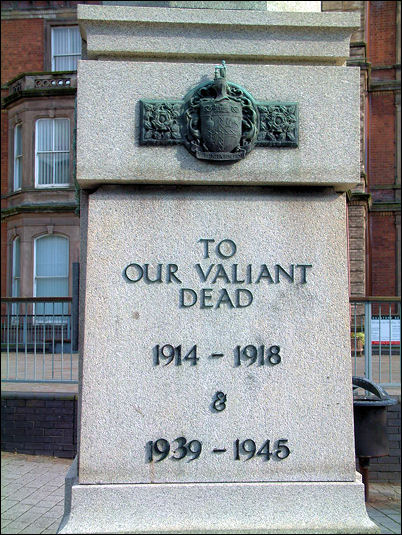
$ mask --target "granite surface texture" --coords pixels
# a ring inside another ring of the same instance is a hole
[[[259,1],[257,0],[243,1],[177,1],[171,0],[168,3],[171,8],[187,8],[210,9],[243,9],[250,10],[292,12],[310,11],[321,12],[321,1]]]
[[[349,41],[351,32],[360,26],[359,15],[355,13],[290,13],[270,11],[242,10],[186,9],[139,7],[78,5],[78,17],[83,37],[87,44],[87,56],[90,60],[108,56],[113,59],[121,59],[125,56],[151,58],[211,59],[215,58],[228,60],[267,61],[279,60],[290,62],[319,60],[336,64],[343,64],[349,56]]]
[[[99,184],[112,183],[126,184],[133,183],[279,185],[333,185],[340,190],[346,190],[360,182],[359,153],[360,149],[359,124],[359,70],[345,67],[227,65],[227,80],[242,86],[258,101],[299,102],[299,148],[269,148],[257,147],[241,161],[224,165],[196,159],[184,146],[139,146],[139,99],[180,100],[199,83],[213,79],[213,64],[136,62],[88,61],[84,60],[79,63],[77,166],[77,179],[81,187],[89,188]]]
[[[148,187],[101,187],[89,197],[80,456],[79,471],[80,483],[142,483],[236,481],[353,481],[355,472],[353,434],[344,195],[321,189],[301,190],[192,188],[172,188],[165,191]],[[202,454],[191,462],[191,455],[180,462],[170,457],[160,462],[147,462],[147,443],[163,438],[171,444],[172,454],[179,444],[174,440],[181,436],[202,442]],[[235,440],[253,439],[258,450],[268,438],[274,451],[278,440],[285,439],[291,452],[286,459],[255,457],[234,461]],[[235,354],[237,346],[280,346],[281,363],[260,366],[244,358],[238,366]],[[182,365],[162,359],[155,365],[155,347],[168,344],[182,347]],[[227,408],[219,412],[212,409],[217,391],[227,395]],[[199,360],[195,366],[183,358],[195,344]],[[210,258],[204,258],[206,243],[198,240],[210,238]],[[293,282],[277,269],[277,264],[289,273],[294,269]],[[133,282],[145,268],[150,279]],[[238,251],[229,259],[233,245],[227,241],[215,248],[223,240],[233,240]],[[168,264],[176,267],[174,277],[168,278]],[[162,282],[149,282],[156,278],[160,263]],[[214,448],[225,448],[226,452],[214,453]],[[264,276],[257,280],[265,263]]]
[[[379,528],[368,518],[364,504],[364,487],[358,478],[354,483],[336,483],[332,482],[312,483],[219,483],[168,485],[72,485],[72,512],[64,517],[60,525],[59,533],[253,533],[269,534],[310,533],[322,534],[327,533],[380,533]]]
[[[348,296],[345,191],[360,182],[359,153],[359,70],[342,66],[348,56],[350,32],[360,24],[358,13],[282,13],[273,11],[79,6],[78,16],[90,59],[79,61],[77,179],[85,192],[83,241],[86,255],[82,302],[85,323],[83,335],[80,444],[76,479],[73,466],[66,481],[66,514],[59,533],[376,533],[379,529],[367,518],[361,479],[355,474]],[[180,100],[198,84],[212,79],[215,62],[226,59],[228,80],[245,88],[258,101],[298,102],[299,108],[299,148],[256,148],[243,160],[229,166],[197,160],[182,146],[139,146],[139,99]]]

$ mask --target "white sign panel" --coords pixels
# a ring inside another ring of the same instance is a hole
[[[387,343],[391,341],[391,343],[400,343],[400,316],[376,316],[372,316],[371,321],[371,335],[372,343]]]

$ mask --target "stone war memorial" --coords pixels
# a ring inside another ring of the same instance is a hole
[[[363,483],[355,470],[347,260],[346,191],[359,182],[359,69],[345,66],[351,33],[359,24],[357,13],[320,13],[319,2],[169,2],[172,7],[80,5],[77,12],[87,55],[78,67],[77,135],[77,179],[81,189],[82,261],[82,308],[79,452],[67,476],[65,513],[59,533],[378,533],[366,514]]]

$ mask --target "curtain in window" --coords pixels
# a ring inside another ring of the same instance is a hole
[[[42,186],[51,185],[57,186],[62,185],[64,186],[69,184],[69,165],[70,133],[70,126],[69,119],[40,119],[36,121],[36,185]]]
[[[76,25],[75,27],[57,27],[52,29],[52,71],[66,71],[77,70],[77,61],[81,56],[81,37],[79,29]]]
[[[20,297],[20,238],[16,237],[12,243],[12,262],[11,285],[11,293],[12,297]],[[19,305],[12,303],[12,315],[16,316],[19,312]]]
[[[22,173],[22,128],[20,124],[15,126],[14,131],[14,174],[13,187],[14,191],[21,189]]]
[[[69,239],[61,236],[55,236],[51,235],[38,238],[35,243],[35,297],[61,297],[68,296],[69,256]],[[48,303],[44,304],[38,304],[35,308],[35,313],[41,315],[60,315],[68,313],[68,305]]]
[[[12,297],[20,297],[20,238],[18,237],[13,240],[12,268]]]

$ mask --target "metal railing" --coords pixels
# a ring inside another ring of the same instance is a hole
[[[76,316],[78,308],[71,297],[46,298],[42,297],[30,298],[1,298],[1,382],[58,383],[78,383],[78,335],[77,328],[78,322]]]
[[[368,297],[364,298],[350,297],[351,309],[351,351],[353,362],[353,375],[362,376],[386,388],[401,388],[400,374],[401,368],[401,350],[400,333],[401,297]]]
[[[1,331],[1,380],[7,382],[58,383],[78,383],[78,306],[70,296],[63,298],[2,298]],[[351,297],[351,350],[354,376],[362,376],[387,388],[400,388],[401,351],[400,334],[401,301],[400,297],[379,297],[359,298]]]

